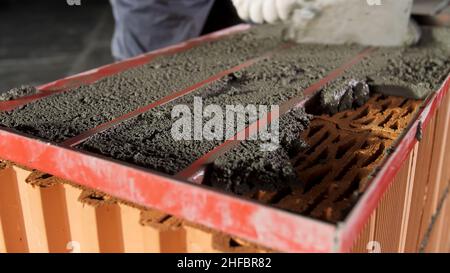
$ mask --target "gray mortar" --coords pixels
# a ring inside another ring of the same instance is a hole
[[[357,92],[350,87],[352,80],[369,83],[370,92],[378,92],[386,95],[399,96],[412,99],[423,99],[430,93],[438,90],[440,86],[450,72],[450,30],[443,28],[423,28],[423,38],[421,42],[413,47],[403,48],[380,48],[374,53],[360,63],[352,67],[343,77],[330,83],[320,92],[320,105],[323,112],[330,114],[345,110],[349,108],[359,106],[364,103],[367,99],[368,94],[364,86],[364,92],[359,92],[359,96],[354,96]]]
[[[277,47],[280,43],[280,39],[271,35],[273,27],[268,28],[258,28],[249,32],[236,34],[221,41],[209,42],[203,45],[175,55],[159,57],[148,64],[128,70],[113,76],[105,78],[93,84],[79,87],[66,92],[45,98],[9,112],[0,113],[0,124],[50,141],[60,142],[87,130],[159,99],[176,91],[181,90],[205,79],[219,72],[239,64],[246,60],[260,55]]]
[[[366,81],[362,80],[355,80],[353,79],[349,81],[338,82],[334,85],[329,85],[319,93],[320,99],[320,112],[332,115],[339,112],[352,108],[359,107],[366,103],[370,96],[369,86]]]
[[[411,48],[403,49],[401,58],[390,58],[386,67],[377,75],[372,75],[368,77],[373,81],[371,85],[375,87],[374,91],[380,92],[387,95],[400,96],[415,99],[423,99],[431,92],[437,91],[440,86],[450,72],[450,30],[447,28],[424,28],[422,42]]]
[[[208,183],[215,187],[238,194],[245,194],[254,190],[262,190],[273,191],[280,190],[293,185],[302,186],[301,182],[301,178],[297,177],[295,170],[289,159],[308,146],[298,137],[301,132],[306,129],[312,116],[305,113],[303,109],[296,108],[291,111],[280,118],[280,147],[273,151],[262,151],[260,145],[263,142],[257,141],[244,141],[234,149],[224,155],[216,159],[208,171],[207,177]]]
[[[303,90],[326,75],[337,64],[343,63],[347,59],[361,50],[361,47],[335,47],[308,45],[296,45],[278,53],[273,58],[265,60],[216,82],[193,93],[167,105],[153,110],[103,133],[96,135],[83,144],[80,148],[112,157],[169,174],[174,174],[184,169],[197,159],[218,145],[222,141],[174,141],[170,132],[173,122],[171,115],[172,107],[178,104],[185,104],[192,109],[194,96],[201,97],[204,105],[216,104],[221,106],[241,104],[245,106],[249,104],[260,105],[276,105],[296,96],[301,96]]]
[[[25,85],[17,88],[14,88],[6,92],[2,93],[0,93],[0,102],[4,101],[8,101],[17,99],[21,97],[32,95],[33,95],[39,92],[35,87]]]

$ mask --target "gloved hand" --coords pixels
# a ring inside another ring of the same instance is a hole
[[[274,23],[280,21],[285,21],[289,19],[295,9],[299,9],[303,8],[306,0],[233,0],[233,4],[234,4],[240,17],[244,20],[249,21],[256,23]]]

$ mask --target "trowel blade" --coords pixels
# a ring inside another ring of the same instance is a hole
[[[425,99],[431,92],[431,91],[425,88],[417,88],[401,86],[395,85],[384,84],[380,85],[377,85],[371,86],[372,91],[374,92],[383,94],[389,96],[393,96],[402,97],[410,99],[419,100]]]
[[[374,46],[400,46],[416,43],[420,35],[415,28],[410,27],[410,17],[412,8],[413,0],[338,0],[328,1],[322,0],[320,5],[316,4],[313,0],[311,5],[295,10],[291,21],[289,23],[285,35],[287,39],[302,43],[339,44],[358,44]]]

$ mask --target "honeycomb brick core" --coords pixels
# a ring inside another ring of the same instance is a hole
[[[343,219],[362,193],[366,190],[371,175],[380,164],[392,145],[406,128],[421,105],[421,101],[375,94],[361,107],[341,112],[331,116],[327,115],[315,116],[308,129],[300,135],[310,146],[291,159],[299,176],[306,183],[298,186],[294,186],[279,192],[268,192],[260,191],[250,194],[250,198],[293,212],[334,223]]]

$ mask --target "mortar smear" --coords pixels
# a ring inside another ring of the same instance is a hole
[[[295,170],[289,160],[290,156],[297,153],[308,145],[297,136],[308,127],[311,116],[306,114],[303,109],[294,109],[280,119],[280,147],[273,151],[265,151],[261,149],[262,141],[244,141],[239,145],[225,155],[216,159],[210,168],[211,176],[206,183],[211,183],[212,186],[238,194],[245,194],[255,189],[264,190],[279,190],[299,181],[299,177],[296,176]]]

